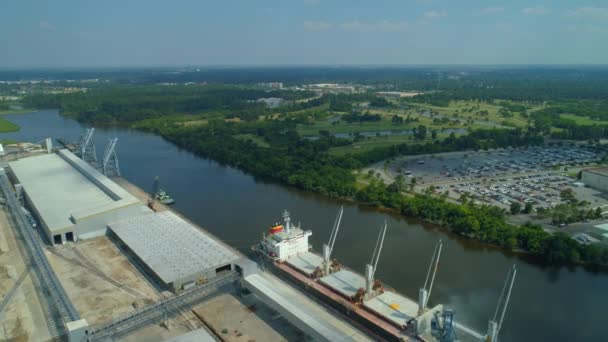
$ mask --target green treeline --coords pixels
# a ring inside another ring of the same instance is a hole
[[[112,123],[129,123],[176,114],[194,114],[206,111],[224,111],[234,117],[244,116],[257,118],[257,116],[266,113],[266,108],[263,104],[254,102],[257,98],[270,97],[280,97],[290,101],[314,96],[311,92],[294,92],[277,90],[270,92],[249,87],[233,86],[187,86],[183,85],[167,86],[122,86],[116,85],[91,90],[85,93],[76,93],[56,95],[42,95],[38,94],[25,97],[22,102],[27,108],[59,108],[63,114],[81,121],[107,124]]]
[[[545,260],[552,263],[586,263],[598,265],[608,264],[608,249],[595,245],[581,245],[562,232],[550,234],[537,225],[529,224],[518,226],[508,224],[505,219],[505,214],[503,210],[493,206],[479,205],[469,202],[462,204],[456,204],[446,201],[444,196],[436,196],[417,194],[411,197],[401,195],[394,186],[387,186],[379,180],[373,180],[370,184],[356,193],[356,199],[365,203],[394,209],[405,215],[415,217],[443,226],[460,235],[500,246],[508,250],[524,250]]]

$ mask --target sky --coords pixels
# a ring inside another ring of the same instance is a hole
[[[608,0],[583,1],[567,0],[259,0],[119,0],[94,1],[90,0],[1,0],[0,5],[0,68],[59,67],[115,67],[251,65],[370,65],[451,64],[608,64]]]

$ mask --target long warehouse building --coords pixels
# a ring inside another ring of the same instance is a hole
[[[10,162],[9,166],[14,183],[22,186],[26,203],[36,216],[51,244],[61,244],[68,241],[74,241],[104,235],[107,229],[107,223],[150,212],[141,202],[117,184],[65,148],[55,153],[33,156]]]
[[[592,188],[599,190],[603,192],[608,192],[608,168],[604,167],[594,168],[590,169],[582,170],[581,175],[581,181],[586,185]]]
[[[147,274],[151,276],[158,284],[177,292],[205,282],[214,278],[223,272],[238,270],[242,258],[220,242],[170,211],[164,211],[129,218],[108,224],[109,235],[127,255],[134,257]]]

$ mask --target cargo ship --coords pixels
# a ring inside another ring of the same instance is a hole
[[[341,207],[328,242],[324,245],[322,255],[315,253],[309,241],[312,231],[292,224],[289,212],[285,211],[283,215],[284,222],[272,224],[267,231],[263,233],[262,240],[252,248],[260,255],[264,266],[271,265],[268,269],[345,315],[357,324],[381,339],[389,341],[474,341],[485,340],[485,336],[465,327],[459,329],[456,337],[457,328],[454,318],[454,312],[440,304],[428,309],[428,300],[434,281],[441,249],[441,241],[435,249],[424,288],[420,289],[418,301],[409,298],[382,284],[374,275],[382,248],[387,228],[386,221],[381,228],[371,261],[365,268],[365,275],[359,274],[330,257],[339,229],[343,211]]]

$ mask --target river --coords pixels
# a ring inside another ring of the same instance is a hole
[[[179,148],[157,136],[123,128],[97,128],[94,137],[99,159],[109,138],[119,137],[117,151],[123,177],[150,192],[154,176],[160,176],[162,187],[176,199],[175,209],[238,249],[246,253],[271,223],[280,220],[282,211],[287,208],[292,214],[292,220],[313,231],[312,242],[316,250],[327,240],[338,208],[343,204],[345,208],[342,226],[333,253],[343,263],[361,272],[371,257],[377,233],[383,221],[388,220],[388,232],[376,275],[382,281],[413,298],[417,298],[418,288],[422,285],[435,243],[443,238],[444,247],[435,286],[429,302],[446,304],[455,310],[456,319],[480,331],[485,331],[488,319],[492,316],[508,269],[513,263],[517,264],[518,274],[501,334],[501,341],[607,341],[604,323],[608,322],[604,311],[608,305],[608,274],[590,272],[581,267],[567,268],[545,267],[526,258],[510,254],[451,235],[438,228],[401,217],[376,211],[359,205],[329,200],[321,196],[258,180],[238,170],[201,158]],[[85,128],[73,120],[61,117],[55,109],[24,114],[6,115],[7,119],[22,126],[19,132],[0,134],[0,138],[35,142],[50,136],[76,140]]]

